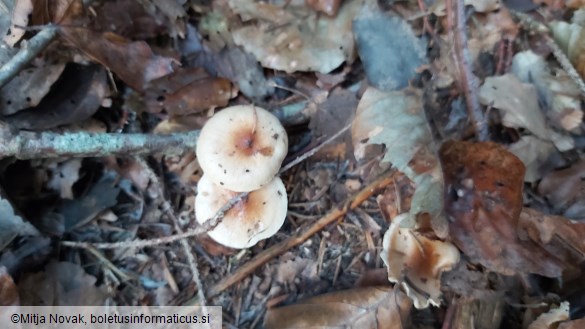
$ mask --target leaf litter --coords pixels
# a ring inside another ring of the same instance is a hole
[[[52,141],[40,138],[49,132],[88,131],[156,136],[200,129],[211,114],[231,105],[252,104],[272,110],[286,126],[290,147],[286,164],[300,157],[303,161],[282,174],[290,203],[284,227],[273,237],[243,251],[226,248],[201,235],[190,239],[187,250],[174,242],[155,248],[133,248],[133,241],[151,241],[195,228],[194,201],[202,173],[193,149],[172,157],[154,153],[144,161],[129,155],[79,159],[74,152],[56,160],[0,158],[0,252],[0,301],[2,305],[115,303],[119,305],[192,304],[222,305],[225,326],[243,328],[325,327],[376,328],[580,328],[583,293],[585,190],[583,183],[583,93],[578,79],[583,78],[583,30],[585,11],[582,1],[466,1],[466,18],[459,17],[456,0],[393,2],[367,0],[327,1],[97,1],[60,0],[56,1],[2,1],[0,64],[5,65],[18,52],[27,52],[46,24],[54,24],[58,35],[0,88],[0,139],[20,130],[37,131],[23,147]],[[480,142],[465,104],[469,97],[479,97],[491,138]],[[128,244],[108,252],[78,244],[103,242]],[[480,81],[476,88],[462,89],[462,77],[472,75]],[[464,61],[456,44],[458,33],[467,33]],[[339,138],[327,140],[350,125],[352,130]],[[551,45],[550,39],[566,54],[565,61]],[[572,64],[578,77],[566,67]]]

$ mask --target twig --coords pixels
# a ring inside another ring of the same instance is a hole
[[[239,202],[246,197],[248,193],[244,192],[229,200],[225,205],[221,207],[215,215],[200,226],[186,231],[186,232],[164,237],[145,240],[140,240],[126,241],[111,243],[94,243],[71,241],[60,241],[61,245],[74,248],[86,248],[89,246],[99,249],[137,248],[141,248],[174,242],[183,239],[203,234],[214,228],[225,215],[226,212]]]
[[[72,241],[63,241],[60,243],[64,246],[76,248],[86,248],[89,246],[99,249],[135,248],[141,248],[174,242],[183,239],[203,234],[213,229],[233,206],[248,196],[248,192],[244,192],[237,195],[231,199],[216,213],[214,217],[208,220],[200,226],[185,232],[165,237],[145,240],[138,240],[109,243],[92,243]],[[280,170],[279,174],[283,173],[302,161],[315,154],[317,150],[321,149],[325,145],[329,143],[339,136],[350,127],[350,124],[311,151],[309,155],[304,155],[299,157]],[[108,134],[111,135],[123,135],[121,134]],[[0,155],[1,153],[1,146],[0,147]]]
[[[348,124],[339,131],[317,146],[309,151],[299,156],[295,159],[283,167],[281,169],[278,174],[280,175],[298,164],[303,161],[317,153],[322,148],[336,139],[348,130],[351,126],[351,124]]]
[[[26,47],[21,48],[15,56],[13,57],[0,68],[0,89],[9,82],[23,69],[42,51],[54,40],[58,33],[58,26],[54,25],[54,26],[49,25],[43,29],[32,38],[26,42]],[[84,6],[88,6],[94,0],[83,0]]]
[[[176,232],[180,234],[184,233],[179,224],[179,222],[172,207],[164,195],[162,185],[158,177],[142,157],[134,157],[136,161],[140,164],[143,170],[145,170],[152,184],[157,187],[158,192],[161,197],[163,205],[163,211],[173,222]],[[196,257],[193,253],[186,239],[181,239],[180,242],[188,261],[192,276],[192,281],[196,286],[200,305],[206,305],[206,300],[203,285],[200,279],[199,271],[198,270]]]
[[[14,133],[6,126],[0,126],[0,159],[11,156],[21,159],[50,158],[61,157],[97,157],[113,155],[134,155],[161,152],[168,154],[179,154],[187,149],[195,149],[200,131],[194,131],[164,135],[148,134],[89,133],[85,132],[67,133],[60,134],[48,132],[42,132],[38,133],[22,131]]]
[[[377,191],[393,182],[393,175],[386,173],[375,181],[364,188],[358,193],[344,201],[343,203],[332,210],[309,227],[291,236],[287,239],[265,250],[249,261],[244,264],[229,276],[221,280],[209,289],[208,296],[216,296],[224,290],[243,279],[252,273],[259,267],[290,249],[301,244],[313,235],[343,216],[349,211],[356,208]]]
[[[11,156],[24,160],[29,159],[67,157],[99,157],[113,155],[141,155],[161,152],[167,155],[173,155],[180,154],[187,149],[195,150],[200,130],[165,135],[151,134],[92,133],[82,132],[69,133],[35,132],[21,131],[17,132],[12,131],[9,126],[0,124],[0,159]],[[299,107],[285,113],[280,113],[279,120],[284,121],[291,120],[296,117],[302,116],[303,107]]]
[[[446,0],[447,17],[449,26],[453,34],[455,50],[455,56],[457,60],[462,87],[465,97],[468,112],[476,133],[478,141],[485,141],[489,140],[489,132],[487,122],[484,114],[481,108],[477,92],[478,82],[471,69],[470,57],[469,50],[467,46],[467,39],[465,21],[464,0]]]
[[[537,21],[528,15],[524,13],[513,11],[510,12],[526,27],[531,31],[540,34],[551,49],[555,58],[580,90],[581,94],[585,96],[585,84],[583,80],[568,58],[564,51],[559,47],[557,43],[550,35],[550,29],[544,24]]]
[[[0,68],[0,89],[9,82],[34,59],[39,53],[45,49],[56,36],[58,32],[58,27],[49,27],[42,30],[27,42],[25,48],[21,48],[18,53]]]

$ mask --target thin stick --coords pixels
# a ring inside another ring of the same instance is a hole
[[[299,156],[295,159],[283,167],[281,169],[278,174],[281,174],[287,171],[301,162],[314,155],[315,154],[326,145],[330,143],[339,137],[348,130],[351,126],[351,124],[348,124],[338,132],[333,135],[326,140],[325,141],[309,151]]]
[[[480,104],[477,90],[478,86],[478,82],[471,69],[470,57],[469,50],[467,46],[467,39],[465,23],[464,0],[446,0],[447,17],[450,28],[453,34],[455,49],[455,55],[462,83],[462,87],[465,97],[468,113],[475,130],[478,141],[485,141],[489,140],[489,132],[486,119]]]
[[[14,56],[0,68],[0,89],[9,82],[22,70],[36,57],[54,40],[58,33],[58,27],[55,25],[50,25],[36,34],[36,35],[26,42],[26,47],[21,48],[15,56]],[[88,6],[94,0],[84,0],[83,2],[84,6]]]
[[[392,183],[393,181],[393,175],[386,173],[375,181],[364,188],[358,193],[344,201],[343,203],[332,210],[309,227],[291,236],[287,239],[265,250],[249,261],[244,264],[229,276],[221,280],[209,289],[208,294],[210,297],[215,296],[234,284],[240,281],[251,274],[259,267],[290,249],[301,244],[313,235],[343,216],[349,211],[356,208],[377,191]]]
[[[232,198],[216,213],[214,217],[206,221],[202,225],[184,232],[165,237],[145,240],[137,240],[112,243],[92,243],[72,241],[62,241],[61,245],[74,248],[86,248],[89,246],[99,249],[135,248],[141,248],[174,242],[183,239],[199,235],[206,233],[215,227],[232,207],[244,199],[248,196],[248,192],[242,192]],[[279,175],[290,169],[297,164],[305,160],[314,154],[325,145],[329,143],[341,135],[341,134],[349,129],[350,125],[347,125],[340,131],[306,154],[299,157],[280,170]]]
[[[99,249],[137,248],[149,247],[174,242],[183,239],[203,234],[214,228],[225,215],[225,213],[244,198],[246,197],[248,193],[244,192],[231,199],[223,206],[218,211],[214,216],[196,228],[188,230],[186,232],[164,237],[156,238],[155,239],[126,241],[111,243],[92,243],[72,241],[60,241],[61,245],[74,248],[85,248],[89,246]]]
[[[555,58],[580,90],[581,94],[585,96],[585,83],[563,50],[559,46],[555,40],[550,35],[550,28],[534,19],[530,16],[524,13],[515,11],[510,12],[527,28],[531,31],[540,34],[544,39],[546,43],[551,49]]]
[[[157,187],[158,192],[162,199],[163,205],[163,210],[171,219],[178,234],[183,233],[183,231],[179,224],[179,222],[172,207],[164,195],[163,186],[157,176],[143,158],[139,157],[134,157],[137,162],[141,165],[143,170],[145,170],[152,184]],[[192,281],[196,286],[200,305],[206,305],[206,300],[203,285],[200,279],[199,271],[198,270],[196,257],[193,253],[186,239],[181,239],[180,242],[188,261],[192,276]]]

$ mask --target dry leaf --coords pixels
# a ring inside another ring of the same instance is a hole
[[[549,24],[554,38],[566,54],[573,65],[582,78],[585,78],[585,28],[579,24],[573,23],[568,23],[560,21],[556,21]]]
[[[23,221],[23,219],[15,213],[12,206],[9,201],[0,196],[0,251],[4,250],[7,245],[15,238],[21,235],[39,235],[37,229],[28,222]]]
[[[51,178],[47,184],[47,187],[59,192],[61,198],[66,199],[74,199],[72,188],[79,178],[79,173],[82,163],[82,159],[76,158],[78,159],[71,159],[60,162],[57,160],[49,160],[47,166],[48,171],[51,173]]]
[[[226,106],[231,98],[237,96],[237,90],[234,88],[229,80],[223,78],[209,77],[205,72],[198,68],[192,69],[181,69],[171,74],[152,81],[148,85],[145,91],[145,102],[147,106],[147,111],[156,113],[161,112],[165,112],[172,116],[193,114],[205,111],[211,108]]]
[[[581,329],[585,327],[585,319],[577,319],[579,320],[574,320],[562,323],[560,323],[557,329]]]
[[[445,209],[449,217],[451,237],[455,243],[469,258],[473,262],[479,263],[491,270],[508,275],[519,273],[535,273],[549,277],[558,277],[565,267],[557,258],[536,245],[519,239],[519,218],[522,207],[522,194],[524,167],[520,160],[501,146],[490,142],[478,143],[449,141],[441,147],[440,155],[445,179]]]
[[[566,269],[571,269],[575,270],[585,259],[585,241],[583,238],[585,235],[585,223],[577,221],[572,221],[564,217],[544,214],[538,211],[528,208],[524,208],[520,216],[518,224],[518,233],[520,240],[528,242],[533,242],[548,253],[547,258],[554,258]]]
[[[417,37],[408,23],[401,17],[397,15],[391,15],[381,12],[377,4],[371,1],[364,5],[352,24],[352,29],[357,45],[359,56],[363,64],[368,80],[372,86],[385,91],[401,89],[408,86],[410,81],[415,75],[420,66],[427,62],[427,46],[425,40]]]
[[[26,306],[93,306],[104,305],[107,295],[105,289],[95,286],[97,279],[87,273],[77,264],[66,262],[57,262],[53,261],[45,267],[44,272],[40,272],[32,274],[25,274],[19,283],[19,290],[21,298],[21,305]]]
[[[560,70],[553,74],[550,72],[549,65],[543,57],[529,50],[517,53],[513,58],[511,70],[513,74],[525,83],[532,83],[538,91],[539,99],[542,103],[547,117],[551,120],[553,126],[564,130],[577,132],[583,117],[583,112],[581,109],[581,95],[578,87],[573,80],[569,78],[565,71]]]
[[[515,76],[510,74],[500,76],[487,78],[481,87],[479,93],[479,97],[482,104],[500,109],[503,113],[502,123],[507,127],[520,128],[525,128],[541,139],[547,141],[552,141],[560,151],[566,151],[575,147],[572,138],[553,132],[547,125],[545,116],[540,107],[538,94],[536,89],[533,85],[523,83]]]
[[[582,186],[582,181],[585,177],[585,160],[581,160],[568,168],[552,172],[548,174],[543,178],[538,187],[538,191],[541,196],[546,197],[552,206],[557,209],[563,208],[568,203],[572,202]]]
[[[523,136],[516,143],[512,144],[507,149],[522,160],[526,168],[526,171],[524,179],[525,182],[533,183],[542,178],[544,173],[541,167],[555,151],[554,146],[551,142],[544,141],[534,136],[529,135]]]
[[[363,328],[382,329],[403,329],[403,322],[405,322],[411,306],[411,302],[403,293],[395,291],[388,287],[368,287],[335,292],[311,298],[293,305],[267,310],[264,324],[266,329],[309,328],[352,328],[359,329]]]
[[[38,106],[26,109],[5,118],[5,121],[9,123],[14,127],[21,129],[36,130],[48,129],[67,124],[79,122],[89,118],[97,111],[103,100],[109,92],[106,73],[104,69],[95,65],[89,66],[69,65],[62,74],[62,78],[53,86],[52,91],[40,102]]]
[[[111,32],[99,33],[83,28],[62,26],[59,31],[66,39],[95,61],[103,65],[113,72],[123,81],[128,85],[137,91],[142,92],[147,82],[161,77],[173,72],[172,64],[176,61],[172,58],[155,55],[148,44],[143,41],[136,41],[132,42],[118,35]]]
[[[11,306],[16,306],[20,305],[19,298],[18,290],[11,276],[7,271],[6,267],[0,265],[0,307]]]
[[[438,237],[443,238],[447,236],[447,227],[443,212],[443,183],[441,171],[429,128],[425,116],[422,104],[422,95],[421,91],[413,89],[391,92],[383,92],[371,87],[365,91],[360,101],[352,125],[352,135],[355,157],[359,160],[365,158],[369,144],[381,144],[385,146],[384,162],[389,162],[413,181],[416,186],[413,197],[410,211],[412,220],[424,213],[429,213],[433,228]],[[407,227],[415,227],[414,223],[410,223]]]
[[[542,314],[535,320],[529,325],[527,329],[551,329],[556,328],[559,322],[564,321],[569,319],[569,302],[563,302],[557,307],[552,309],[547,312]]]
[[[361,7],[361,1],[349,0],[342,6],[339,12],[334,18],[323,16],[306,15],[301,19],[290,13],[297,11],[307,11],[304,7],[289,6],[285,9],[278,6],[262,2],[244,1],[230,1],[233,10],[241,15],[252,15],[260,19],[256,24],[244,26],[233,31],[233,38],[235,43],[254,55],[261,62],[264,67],[288,72],[303,71],[315,71],[323,73],[328,73],[341,65],[344,61],[351,62],[354,57],[354,42],[351,32],[352,21]]]
[[[47,65],[34,68],[34,67],[18,72],[20,73],[0,90],[0,102],[3,106],[0,109],[0,113],[5,116],[10,115],[27,108],[37,106],[49,91],[55,82],[61,76],[66,64],[61,64]]]
[[[14,8],[12,14],[12,22],[8,33],[4,36],[4,40],[10,47],[14,47],[14,46],[22,37],[25,34],[26,30],[22,28],[28,26],[29,21],[29,17],[33,10],[33,4],[32,0],[15,0]]]

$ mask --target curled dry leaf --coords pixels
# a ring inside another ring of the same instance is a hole
[[[450,222],[449,226],[451,237],[455,243],[469,258],[473,262],[479,263],[491,270],[508,275],[519,273],[534,273],[549,277],[558,277],[565,267],[557,258],[535,244],[520,239],[518,230],[520,213],[522,209],[522,189],[525,169],[521,161],[502,146],[490,142],[478,143],[448,141],[441,148],[440,154],[445,180],[445,209]]]
[[[401,329],[405,328],[406,315],[410,312],[411,304],[410,300],[398,290],[394,290],[388,287],[368,287],[335,292],[311,298],[289,306],[271,309],[267,311],[264,324],[267,329],[306,328],[346,328]]]
[[[569,302],[563,302],[557,307],[553,308],[547,312],[542,314],[535,320],[529,325],[527,329],[549,329],[556,328],[559,322],[564,321],[569,319]]]
[[[551,22],[550,26],[553,36],[560,46],[565,52],[579,74],[583,77],[585,77],[585,28],[579,24],[562,22],[563,21]]]
[[[432,240],[422,235],[418,232],[410,228],[400,228],[400,221],[410,214],[406,213],[395,218],[384,236],[381,256],[388,269],[388,281],[400,283],[406,293],[413,301],[416,308],[421,309],[430,305],[439,306],[441,293],[441,273],[452,268],[459,262],[459,251],[450,243],[437,240]]]

